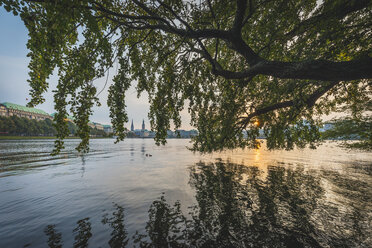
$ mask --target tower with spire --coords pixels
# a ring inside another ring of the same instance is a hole
[[[131,127],[131,131],[134,132],[134,128],[133,119],[132,120]]]
[[[145,129],[145,125],[144,120],[143,118],[142,127],[142,131],[146,130]]]

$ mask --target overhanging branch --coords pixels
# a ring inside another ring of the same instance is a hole
[[[285,101],[264,107],[258,109],[244,117],[241,117],[242,120],[239,122],[241,125],[243,129],[245,129],[252,119],[261,115],[280,109],[291,107],[296,105],[296,101],[292,100],[287,100],[289,101]],[[316,101],[336,85],[340,82],[332,82],[327,85],[323,87],[318,88],[314,93],[307,97],[304,103],[302,103],[302,106],[306,106],[307,108],[311,108],[315,105]]]
[[[216,69],[212,71],[215,75],[221,76],[227,79],[241,79],[250,78],[259,75],[265,75],[283,79],[302,79],[328,81],[345,81],[365,79],[372,78],[372,58],[368,56],[366,57],[349,61],[337,62],[322,60],[314,60],[295,62],[266,61],[262,61],[247,70],[238,72],[226,70],[220,70]]]
[[[102,4],[93,1],[92,5],[80,6],[71,6],[71,8],[88,8],[93,11],[100,11],[105,14],[107,19],[134,30],[160,30],[166,33],[174,34],[183,38],[188,38],[193,39],[201,46],[203,56],[212,66],[212,73],[227,79],[242,79],[251,78],[257,75],[265,75],[285,79],[302,79],[328,81],[345,81],[372,78],[372,58],[368,56],[350,61],[338,62],[323,60],[313,60],[293,62],[271,61],[266,60],[253,51],[249,45],[244,41],[241,35],[241,26],[244,22],[244,18],[247,6],[247,0],[237,0],[235,17],[233,25],[230,30],[210,29],[192,29],[190,25],[174,12],[170,5],[165,4],[159,1],[162,7],[166,8],[174,17],[177,20],[185,26],[185,29],[174,25],[169,20],[161,16],[143,2],[136,0],[132,0],[138,7],[143,10],[144,14],[134,15],[114,11],[107,8]],[[225,41],[231,49],[243,56],[250,67],[245,70],[241,71],[230,71],[224,68],[216,60],[217,48],[214,59],[201,42],[202,39],[220,39]],[[348,6],[348,10],[337,14],[338,16],[363,7],[369,1],[363,0],[357,1],[353,0]]]

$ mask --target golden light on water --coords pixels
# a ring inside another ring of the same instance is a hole
[[[258,149],[254,149],[254,161],[257,163],[261,162],[261,157],[260,159],[261,152],[259,148]]]

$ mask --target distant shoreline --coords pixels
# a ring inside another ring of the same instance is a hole
[[[0,140],[28,140],[47,139],[55,139],[58,137],[52,136],[0,136]],[[125,139],[152,139],[155,137],[125,137]],[[111,137],[90,137],[90,139],[111,139],[116,140],[115,138]],[[179,137],[181,138],[173,137],[168,137],[165,139],[189,139],[191,138],[187,138]],[[80,139],[80,137],[79,137],[73,136],[75,137],[67,137],[64,139]]]
[[[45,139],[57,139],[57,137],[53,136],[0,136],[0,140],[28,140]],[[113,139],[110,137],[92,137],[89,139]],[[67,137],[64,139],[81,139],[78,137]]]
[[[1,136],[0,134],[0,140],[28,140],[47,139],[57,139],[57,137],[53,136]],[[358,139],[326,139],[324,140],[331,141],[351,141],[360,140]],[[155,137],[127,137],[124,139],[152,139]],[[90,139],[112,139],[116,140],[115,138],[111,137],[90,137]],[[189,139],[191,138],[181,137],[168,137],[165,139]],[[73,137],[67,137],[64,139],[80,139],[80,138],[75,136]],[[258,140],[264,140],[267,138],[259,137],[258,136]]]

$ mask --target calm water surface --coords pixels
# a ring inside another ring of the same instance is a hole
[[[201,156],[186,150],[189,140],[170,140],[166,146],[157,147],[151,139],[129,139],[115,146],[112,140],[91,140],[91,152],[83,157],[74,151],[78,140],[66,140],[66,150],[58,158],[49,155],[53,147],[53,141],[43,140],[0,141],[0,247],[186,247],[372,247],[372,154],[340,149],[333,143],[327,143],[316,150],[277,151],[257,150],[238,150]]]

